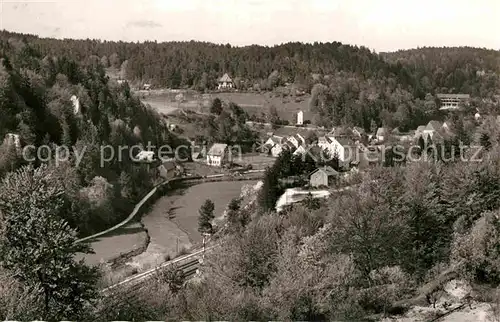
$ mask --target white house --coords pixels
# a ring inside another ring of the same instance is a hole
[[[152,162],[155,160],[155,156],[154,151],[150,151],[142,150],[144,151],[140,151],[135,157],[135,160],[133,161],[142,162]]]
[[[297,125],[303,125],[303,111],[299,111],[297,114]]]
[[[377,141],[381,142],[387,139],[388,134],[388,130],[385,128],[382,127],[378,128],[375,136],[377,140]]]
[[[79,100],[77,96],[73,95],[71,98],[71,101],[73,105],[75,115],[79,113],[80,111],[80,104]]]
[[[207,165],[214,166],[222,166],[227,163],[230,162],[229,153],[229,149],[227,144],[216,143],[212,145],[212,146],[207,154]]]
[[[284,140],[284,137],[280,136],[272,135],[274,136],[269,137],[267,141],[264,144],[264,145],[268,145],[273,146],[277,144],[282,144]]]
[[[299,134],[297,134],[287,137],[287,141],[288,141],[293,144],[293,145],[296,149],[300,146],[304,144],[305,144],[305,138],[303,137]]]
[[[21,150],[21,142],[19,134],[7,133],[4,139],[4,144],[6,144],[8,146],[15,146],[18,151]]]
[[[306,154],[307,152],[306,148],[302,145],[298,147],[293,154],[295,156],[301,156]]]
[[[218,89],[232,89],[234,86],[234,84],[232,80],[226,72],[218,81]]]
[[[475,120],[478,121],[481,117],[481,116],[478,109],[476,109],[476,112],[474,116]]]
[[[355,142],[351,138],[345,137],[340,137],[326,136],[318,139],[318,145],[322,150],[326,150],[332,156],[336,154],[339,160],[343,162],[350,160],[356,155],[354,155],[358,148]]]
[[[273,157],[277,157],[286,149],[287,149],[293,152],[296,150],[293,144],[290,142],[286,140],[285,139],[282,143],[276,144],[271,148],[271,154]]]

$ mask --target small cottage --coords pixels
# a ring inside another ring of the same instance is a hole
[[[173,179],[176,175],[177,169],[176,165],[174,161],[164,161],[158,168],[159,174],[161,178],[168,180]]]
[[[377,141],[381,142],[387,139],[388,134],[388,130],[386,128],[380,127],[377,131],[375,136],[377,140]]]
[[[215,143],[210,149],[208,153],[207,154],[207,165],[212,166],[216,166],[220,167],[231,161],[229,155],[229,149],[227,144]]]
[[[233,80],[231,79],[227,73],[225,73],[218,81],[218,89],[232,89],[234,86]]]
[[[331,185],[336,179],[338,177],[339,173],[329,166],[324,166],[326,167],[319,168],[313,172],[310,176],[310,186],[313,187],[323,187],[321,186],[327,187]]]

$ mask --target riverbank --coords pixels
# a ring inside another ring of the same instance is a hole
[[[213,200],[215,207],[214,214],[218,217],[222,216],[227,206],[232,199],[241,196],[243,188],[250,185],[255,185],[256,181],[229,181],[225,182],[216,182],[204,183],[178,189],[158,199],[150,211],[142,219],[142,223],[147,231],[150,238],[146,251],[132,258],[126,265],[136,268],[140,271],[159,265],[169,258],[173,258],[191,248],[193,244],[198,244],[202,241],[202,237],[198,230],[198,210],[206,199]]]

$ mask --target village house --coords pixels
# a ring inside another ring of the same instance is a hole
[[[361,138],[366,135],[366,133],[364,129],[360,127],[353,127],[352,130],[353,134],[358,137]]]
[[[293,154],[295,156],[301,156],[306,154],[307,153],[307,149],[302,145],[298,147]]]
[[[166,180],[170,180],[176,177],[177,171],[177,167],[174,161],[169,160],[163,162],[159,165],[157,169],[158,169],[160,177]]]
[[[325,136],[318,139],[318,145],[322,150],[326,150],[331,156],[336,155],[341,162],[346,162],[353,158],[355,153],[358,149],[358,145],[352,138],[346,137],[341,137]]]
[[[378,142],[382,142],[388,138],[388,129],[383,127],[379,127],[381,128],[378,128],[376,134],[375,133],[375,138]]]
[[[333,184],[338,176],[339,176],[339,173],[329,166],[324,166],[326,167],[319,168],[312,173],[311,173],[309,182],[311,187],[327,187]]]
[[[216,166],[220,167],[228,163],[230,163],[230,152],[227,144],[216,143],[215,142],[210,149],[207,154],[207,165],[212,166]]]
[[[290,142],[287,140],[282,141],[284,142],[274,145],[271,149],[271,154],[273,157],[277,157],[286,149],[290,150],[292,153],[296,150],[294,145]]]
[[[218,81],[218,89],[232,89],[234,86],[233,80],[231,79],[227,73],[225,73]]]
[[[150,163],[155,161],[156,159],[156,157],[154,151],[150,151],[142,150],[135,156],[134,161],[137,162],[143,162]]]
[[[306,143],[306,141],[304,137],[299,134],[294,134],[296,135],[292,135],[288,137],[287,136],[287,141],[288,141],[293,144],[293,145],[296,149],[300,146]]]
[[[21,143],[20,136],[17,134],[11,133],[7,133],[4,139],[4,144],[8,146],[14,146],[18,149],[21,149]]]
[[[415,132],[414,139],[417,140],[421,137],[426,141],[430,138],[432,140],[440,140],[446,138],[450,133],[450,127],[446,122],[444,123],[435,120],[431,120],[426,126],[419,126]]]
[[[277,144],[282,144],[284,142],[285,138],[281,136],[273,135],[272,136],[268,138],[268,140],[263,144],[265,145],[269,145],[273,146]]]

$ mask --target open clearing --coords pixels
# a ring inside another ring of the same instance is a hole
[[[264,93],[252,92],[251,93],[245,92],[212,93],[208,94],[182,93],[185,99],[181,102],[176,101],[175,96],[179,94],[178,92],[170,92],[161,91],[146,94],[141,92],[137,94],[145,104],[148,104],[159,112],[166,115],[170,114],[178,109],[186,109],[195,111],[200,113],[205,112],[209,112],[209,108],[212,100],[217,97],[226,102],[234,102],[244,109],[249,115],[253,115],[259,117],[263,117],[268,114],[270,106],[275,106],[279,117],[292,123],[296,122],[295,114],[300,111],[304,111],[304,120],[311,120],[312,115],[309,111],[309,96],[304,96],[297,98],[290,96],[282,97],[276,94],[269,92]]]

